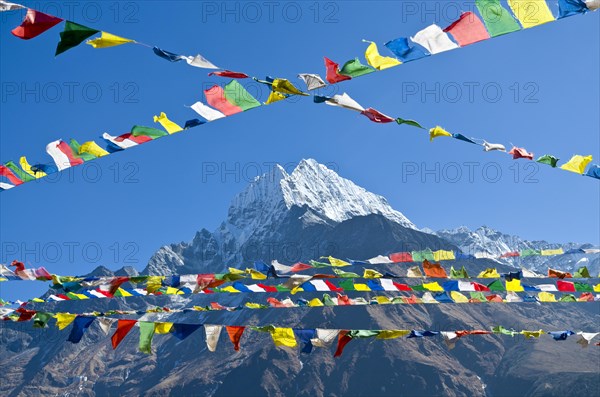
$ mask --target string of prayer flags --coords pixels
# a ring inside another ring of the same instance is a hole
[[[524,28],[529,28],[546,23],[554,21],[555,19],[547,5],[545,0],[508,0],[509,6]]]
[[[79,45],[85,40],[95,34],[100,32],[99,31],[70,21],[66,21],[64,31],[60,33],[60,40],[57,46],[55,55],[58,55],[66,51]]]
[[[491,38],[483,23],[474,13],[469,11],[462,13],[458,20],[457,20],[443,30],[445,32],[450,33],[457,43],[462,47],[481,41]]]
[[[29,8],[22,23],[11,31],[12,34],[17,37],[26,40],[31,39],[41,34],[63,21],[63,19],[49,15],[43,13]]]

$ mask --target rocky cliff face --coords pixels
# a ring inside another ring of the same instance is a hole
[[[78,345],[66,341],[69,330],[33,329],[30,323],[1,322],[0,327],[0,396],[54,395],[101,396],[125,395],[278,396],[411,396],[440,395],[448,396],[597,395],[600,391],[600,350],[595,345],[583,350],[571,339],[558,343],[547,337],[537,341],[501,336],[463,337],[452,351],[440,339],[352,340],[341,358],[333,359],[333,349],[315,349],[310,356],[275,348],[269,335],[249,331],[242,337],[242,350],[236,354],[224,331],[215,354],[206,349],[204,329],[200,329],[182,342],[169,335],[155,335],[152,356],[138,352],[138,331],[134,329],[115,351],[97,324],[93,324]],[[270,174],[257,179],[233,201],[226,220],[214,233],[203,229],[190,242],[164,246],[152,258],[143,273],[158,274],[218,272],[230,267],[250,266],[253,260],[277,259],[286,264],[331,255],[343,258],[364,259],[388,252],[431,248],[472,250],[469,245],[498,252],[533,246],[534,242],[511,242],[510,238],[492,230],[423,232],[381,197],[368,192],[311,160],[302,162],[290,175],[278,167]],[[358,329],[432,329],[436,330],[485,329],[498,325],[531,330],[598,330],[600,326],[598,303],[381,305],[175,313],[145,314],[146,321],[241,325],[275,325],[289,327]],[[205,306],[214,302],[233,307],[249,300],[264,303],[267,297],[261,294],[186,295],[61,302],[31,307],[40,310],[72,312],[144,309],[155,307],[188,308],[196,305]],[[473,274],[489,266],[510,271],[512,264],[479,259],[455,262]],[[401,274],[407,270],[402,264],[377,267]],[[350,298],[397,294],[349,292]],[[118,275],[136,275],[135,268],[117,270]],[[323,296],[312,291],[301,296],[306,299]],[[283,301],[289,294],[268,295]],[[95,273],[105,275],[112,273],[100,267]]]

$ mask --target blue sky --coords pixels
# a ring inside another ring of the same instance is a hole
[[[83,274],[102,264],[114,270],[127,263],[141,270],[161,244],[190,240],[201,227],[213,231],[226,216],[229,202],[257,173],[267,172],[273,162],[290,165],[308,157],[330,164],[343,176],[386,198],[418,226],[436,229],[466,225],[473,228],[485,225],[530,239],[599,243],[600,185],[596,180],[520,160],[514,161],[502,153],[486,153],[474,146],[445,138],[430,143],[425,133],[411,127],[376,124],[347,110],[313,104],[311,98],[300,98],[247,112],[96,161],[44,181],[30,183],[0,195],[1,261],[23,258],[30,266],[44,266],[56,273]],[[429,128],[439,124],[450,131],[524,147],[538,155],[552,154],[566,161],[573,154],[591,154],[600,161],[599,13],[590,13],[519,32],[345,82],[326,94],[346,92],[360,103],[396,117],[416,119]],[[271,10],[264,3],[172,1],[168,2],[27,2],[23,4],[96,28],[186,55],[201,54],[219,66],[262,78],[266,75],[287,78],[301,86],[297,73],[324,73],[323,55],[341,63],[364,54],[363,38],[377,42],[383,55],[387,55],[383,42],[412,34],[434,22],[445,27],[457,17],[457,9],[470,10],[474,3],[366,1],[322,2],[283,2]],[[207,76],[207,71],[162,60],[145,47],[132,45],[99,50],[83,45],[54,58],[61,25],[28,42],[13,37],[9,31],[21,22],[22,12],[0,14],[1,132],[0,158],[3,162],[26,155],[30,162],[46,162],[45,145],[55,139],[97,140],[104,131],[119,136],[135,124],[153,126],[152,117],[162,111],[179,124],[197,115],[185,106],[203,99],[202,89],[229,80]],[[0,290],[3,299],[28,298],[42,290],[13,285],[2,284]],[[267,100],[267,89],[245,81],[261,100]]]

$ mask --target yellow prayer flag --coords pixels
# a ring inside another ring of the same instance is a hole
[[[355,290],[358,291],[371,291],[370,287],[366,284],[360,283],[355,283],[354,286]]]
[[[233,274],[242,275],[246,273],[244,270],[234,268],[230,267],[228,268],[229,272],[229,273]]]
[[[430,291],[437,292],[443,292],[444,290],[440,285],[438,282],[433,282],[431,283],[427,283],[423,284],[423,287],[428,290]]]
[[[477,278],[500,278],[500,275],[495,268],[489,268],[485,270],[481,272],[480,272]]]
[[[565,254],[562,248],[558,248],[560,249],[553,249],[545,250],[541,250],[541,255],[544,256],[549,256]]]
[[[595,284],[597,285],[593,286],[593,291],[596,292],[600,292],[600,284]]]
[[[220,290],[224,292],[235,293],[239,293],[240,291],[231,286],[228,286],[223,288]]]
[[[101,37],[89,40],[85,43],[95,48],[104,48],[111,47],[134,42],[134,40],[128,39],[121,37],[105,32],[101,32]]]
[[[54,316],[57,320],[56,324],[59,330],[63,330],[65,328],[73,322],[77,316],[76,314],[64,313],[58,313]]]
[[[467,303],[470,301],[469,300],[466,296],[459,292],[455,291],[451,291],[450,294],[452,300],[457,303]]]
[[[382,278],[383,276],[384,275],[372,269],[364,269],[363,279],[364,278],[369,279]]]
[[[98,145],[93,141],[89,141],[82,144],[79,149],[80,154],[84,153],[88,153],[94,156],[98,157],[102,157],[108,155],[109,153]]]
[[[261,305],[257,303],[247,302],[245,303],[245,307],[246,307],[250,309],[260,309],[261,307]]]
[[[74,296],[81,300],[89,299],[89,297],[83,294],[73,293],[72,293]]]
[[[373,42],[371,42],[367,48],[365,53],[365,57],[369,65],[373,67],[378,70],[382,70],[399,65],[403,63],[398,60],[394,58],[381,56],[378,51],[377,45]],[[369,42],[368,40],[364,42]]]
[[[323,302],[318,298],[313,298],[313,299],[309,301],[308,306],[311,307],[317,307],[324,306]]]
[[[378,303],[379,304],[389,304],[391,303],[390,299],[384,296],[378,296],[377,295],[376,300]]]
[[[409,330],[383,330],[379,332],[379,333],[376,337],[376,339],[393,339],[405,336],[411,333],[410,332]]]
[[[538,298],[540,302],[557,302],[554,294],[547,292],[543,291],[545,292],[542,292],[538,293]]]
[[[177,124],[168,119],[166,114],[162,111],[159,116],[154,116],[154,123],[159,122],[166,131],[170,134],[176,133],[181,131],[184,129]]]
[[[430,129],[429,133],[430,135],[430,141],[433,141],[435,138],[445,136],[452,137],[452,134],[448,132],[441,127],[440,126],[436,126],[435,128]]]
[[[176,288],[172,287],[167,287],[165,294],[168,295],[183,295],[184,293],[184,292]]]
[[[272,90],[266,102],[265,101],[265,105],[268,105],[278,101],[286,99],[286,96],[283,94],[279,92],[273,91]]]
[[[438,250],[433,252],[434,259],[435,261],[450,260],[455,260],[455,256],[453,251]]]
[[[155,333],[158,334],[169,334],[173,326],[173,322],[158,322],[156,323],[155,324]]]
[[[524,28],[529,28],[556,20],[547,5],[545,0],[508,0],[508,3],[513,12]]]
[[[334,258],[330,256],[328,258],[331,265],[335,267],[339,267],[350,266],[350,264],[349,263],[339,259]]]
[[[575,155],[567,162],[560,167],[561,169],[580,174],[584,172],[586,167],[593,159],[591,155],[587,156]]]
[[[31,166],[28,162],[25,156],[21,156],[19,161],[20,165],[25,172],[30,175],[38,179],[47,176],[47,174],[46,173],[42,171],[38,171],[34,172]]]
[[[544,333],[543,330],[540,329],[539,331],[521,331],[521,334],[525,336],[527,338],[538,338]]]
[[[506,290],[509,291],[519,292],[523,292],[524,290],[523,286],[521,285],[521,281],[518,279],[513,279],[509,281],[507,280],[505,284],[506,284]]]
[[[252,279],[259,280],[263,280],[267,279],[267,276],[264,274],[254,269],[246,269],[246,273],[248,273],[250,274]]]
[[[156,291],[161,288],[162,284],[162,280],[164,279],[164,276],[149,276],[147,279],[146,284],[146,288],[149,293],[152,293]]]
[[[42,299],[40,298],[35,297],[37,298],[33,298],[32,301],[37,303],[41,303],[46,302]],[[8,281],[8,280],[4,278],[0,281]],[[81,295],[79,294],[78,294],[76,295]],[[86,299],[88,299],[87,296]]]
[[[116,292],[115,294],[118,294],[118,296],[125,297],[129,297],[133,296],[133,295],[124,289],[120,287],[119,287]]]
[[[296,339],[292,328],[275,328],[271,331],[271,335],[273,339],[275,346],[285,346],[293,348],[297,346]]]
[[[287,79],[280,79],[278,78],[273,81],[272,86],[272,90],[278,92],[285,94],[294,95],[298,95],[309,96],[297,88]]]

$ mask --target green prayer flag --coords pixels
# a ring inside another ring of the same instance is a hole
[[[482,292],[470,292],[470,295],[471,299],[476,300],[482,302],[487,302],[487,300],[485,296]]]
[[[332,299],[329,295],[330,294],[324,294],[323,297],[323,302],[324,306],[335,306],[335,304]]]
[[[168,132],[154,128],[134,125],[131,130],[132,135],[135,136],[146,136],[152,138],[150,139],[155,139],[164,136],[168,135]]]
[[[590,285],[586,283],[576,282],[574,282],[574,286],[576,291],[579,292],[594,292],[593,287]]]
[[[331,267],[331,264],[327,263],[319,262],[312,260],[309,261],[309,262],[312,267],[317,268]]]
[[[589,278],[591,277],[588,270],[586,266],[584,266],[580,268],[573,274],[573,278]]]
[[[557,161],[558,163],[559,159],[551,155],[543,155],[536,160],[536,162],[549,165],[554,168],[557,166]]]
[[[89,153],[79,153],[80,148],[80,144],[74,139],[71,139],[69,145],[75,157],[83,159],[85,161],[89,161],[97,158],[97,157]]]
[[[64,31],[60,33],[61,40],[58,43],[55,55],[56,56],[82,43],[86,39],[100,31],[93,29],[87,27],[70,21],[66,21]]]
[[[255,331],[262,332],[271,332],[276,329],[275,328],[273,325],[268,325],[264,326],[251,326],[250,329]]]
[[[152,322],[138,322],[140,331],[139,348],[140,351],[147,354],[151,354],[151,344],[155,331],[155,324]]]
[[[572,294],[564,294],[559,300],[559,302],[577,302],[576,297]]]
[[[411,252],[412,258],[414,262],[423,262],[424,260],[433,261],[434,261],[434,259],[433,252],[429,249],[425,249],[427,250],[417,251],[413,251]]]
[[[353,59],[355,60],[351,60],[345,63],[339,71],[339,75],[340,74],[351,77],[356,77],[375,72],[375,69],[372,67],[361,63],[358,58]]]
[[[231,82],[224,86],[223,92],[226,99],[233,104],[239,107],[244,111],[260,106],[262,104],[254,98],[237,80],[232,80]]]
[[[33,327],[36,328],[46,328],[48,321],[54,316],[50,313],[44,312],[36,312],[33,318]]]
[[[397,119],[396,117],[396,122],[400,125],[405,124],[419,128],[424,129],[419,123],[413,120],[407,119],[403,119],[399,117]]]
[[[512,16],[510,12],[501,5],[499,0],[476,0],[476,5],[488,31],[491,37],[494,37],[516,31],[521,29],[520,25]]]
[[[412,290],[415,291],[427,291],[427,290],[424,286],[423,288],[423,284],[419,284],[417,285],[411,286]]]
[[[35,180],[36,178],[28,174],[22,170],[12,161],[9,161],[4,165],[8,168],[20,178],[23,182],[27,182]]]
[[[344,291],[351,291],[355,290],[354,284],[353,280],[349,279],[345,279],[347,280],[340,280],[338,284],[341,289],[342,287]]]
[[[510,336],[514,337],[514,336],[519,333],[515,331],[511,329],[512,330],[505,329],[505,328],[501,326],[496,326],[498,327],[492,327],[492,332],[496,334],[501,334]]]
[[[353,338],[368,338],[376,336],[380,333],[380,331],[372,330],[350,330],[349,334],[347,335]]]
[[[469,278],[468,274],[464,266],[459,270],[454,269],[453,265],[452,267],[451,265],[451,274],[450,278]]]
[[[503,284],[500,280],[496,280],[489,284],[488,285],[488,289],[489,287],[490,291],[505,291],[505,288]]]
[[[276,288],[278,292],[290,292],[291,290],[290,288],[284,287],[284,286],[280,284],[281,285],[276,285],[275,288]]]
[[[524,250],[519,252],[520,257],[533,256],[541,255],[541,251],[540,250],[530,249],[526,249]]]

